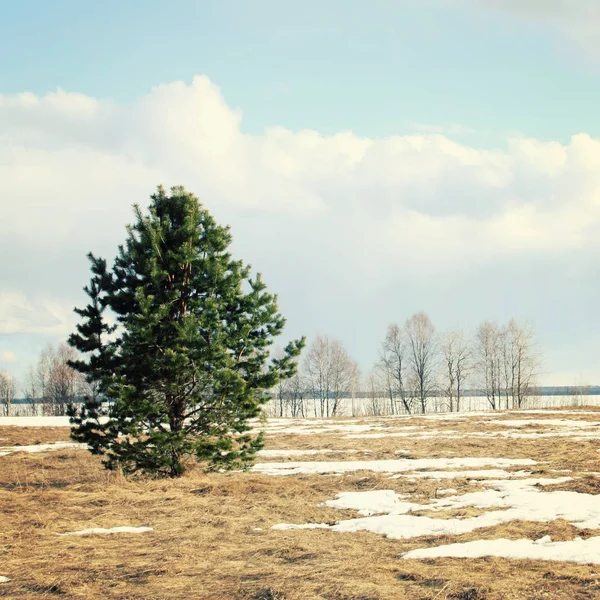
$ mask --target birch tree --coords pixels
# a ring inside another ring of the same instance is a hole
[[[379,368],[368,373],[365,379],[366,391],[368,400],[367,409],[369,415],[376,416],[384,415],[381,399],[381,394],[382,380],[381,382],[382,373]]]
[[[14,401],[16,392],[16,384],[14,378],[9,374],[5,372],[0,372],[0,401],[4,408],[4,412],[6,416],[10,416],[12,402]]]
[[[287,382],[287,391],[289,402],[290,411],[292,417],[305,417],[305,411],[304,402],[306,397],[305,378],[299,371]]]
[[[465,383],[468,374],[471,366],[471,351],[469,343],[461,331],[456,330],[449,332],[442,336],[440,344],[443,372],[442,378],[444,382],[443,390],[448,400],[449,412],[460,411],[460,404]]]
[[[435,388],[435,376],[437,343],[435,330],[428,316],[423,312],[418,312],[408,319],[405,326],[408,349],[408,369],[415,392],[415,396],[420,404],[421,412],[425,414],[428,400]]]
[[[41,351],[37,362],[30,370],[27,377],[25,391],[35,413],[38,399],[44,415],[65,415],[69,404],[84,396],[94,396],[94,387],[86,382],[84,376],[69,366],[69,362],[77,359],[78,355],[77,351],[65,343],[61,343],[56,347],[50,344]]]
[[[477,327],[475,349],[477,357],[477,362],[479,381],[486,395],[490,407],[494,410],[501,407],[499,405],[500,397],[500,388],[498,384],[500,380],[499,366],[500,348],[500,331],[498,325],[489,321],[485,321]]]
[[[305,356],[304,365],[313,398],[314,416],[325,416],[328,412],[328,407],[330,391],[331,369],[329,358],[330,351],[329,348],[330,342],[326,336],[317,335],[317,336],[309,348]],[[317,415],[317,403],[320,411]]]
[[[508,325],[507,330],[510,342],[512,359],[511,368],[512,378],[511,385],[513,400],[513,407],[520,408],[525,406],[535,384],[535,377],[541,361],[541,356],[537,348],[532,327],[528,325],[520,325],[512,319]]]
[[[485,321],[477,329],[476,340],[477,370],[480,384],[485,392],[491,409],[503,408],[523,408],[531,396],[535,383],[535,378],[541,359],[535,340],[532,328],[527,325],[521,325],[512,318],[506,327],[501,328],[495,323]]]
[[[407,360],[407,336],[405,331],[399,324],[393,324],[388,327],[386,335],[380,349],[380,357],[378,363],[378,367],[381,371],[386,384],[386,390],[389,398],[391,414],[397,413],[396,406],[397,402],[400,401],[405,411],[410,414],[412,411],[411,403],[406,391],[406,386],[405,382],[406,378]]]
[[[338,340],[333,340],[330,347],[331,353],[331,388],[332,400],[330,416],[336,416],[339,412],[341,399],[352,394],[359,371],[357,363],[350,357],[345,349]]]
[[[350,394],[356,377],[357,365],[349,356],[342,344],[337,339],[331,339],[327,336],[318,335],[307,352],[304,364],[304,368],[313,396],[315,413],[317,417],[317,406],[319,410],[319,416],[334,416],[338,414],[341,398]]]

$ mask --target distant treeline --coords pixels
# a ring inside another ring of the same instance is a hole
[[[600,395],[600,386],[542,386],[529,388],[529,396],[571,396],[575,395],[580,396]],[[338,394],[338,398],[342,398],[349,399],[353,397],[359,399],[364,399],[372,397],[372,392],[358,391],[353,394],[346,392]],[[487,397],[487,391],[480,389],[467,389],[462,392],[463,397],[479,398],[478,397]],[[304,399],[311,399],[320,395],[319,390],[305,390],[304,395]],[[285,399],[291,399],[292,393],[284,391],[281,396]],[[438,392],[433,392],[431,396],[443,396],[444,392],[441,390]],[[385,397],[387,393],[384,389],[378,392],[381,397]],[[272,392],[271,397],[275,398],[276,394]],[[334,394],[330,392],[329,396],[333,398]]]
[[[530,389],[531,396],[570,396],[574,395],[583,396],[593,396],[600,395],[600,386],[543,386]],[[468,389],[464,391],[464,397],[486,397],[486,390],[476,389]],[[353,396],[358,399],[365,399],[371,397],[371,392],[358,391]],[[13,403],[22,405],[27,404],[32,404],[31,398],[14,399]],[[313,393],[307,391],[305,395],[307,399],[319,394],[318,390]],[[73,400],[75,404],[83,402],[83,398],[77,398]],[[346,393],[340,397],[350,399],[352,394]],[[380,396],[385,397],[386,392],[382,390]],[[42,399],[40,398],[34,402],[41,403]],[[272,392],[271,397],[275,398],[276,394]],[[289,394],[284,393],[284,398]]]

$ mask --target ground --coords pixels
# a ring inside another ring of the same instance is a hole
[[[206,474],[194,467],[178,480],[129,479],[103,469],[98,458],[81,449],[57,447],[39,452],[18,451],[20,447],[68,441],[68,427],[24,427],[0,425],[0,493],[0,575],[10,580],[0,584],[0,598],[97,598],[150,599],[183,598],[249,600],[502,599],[590,599],[600,597],[600,552],[595,548],[577,553],[556,542],[595,543],[600,523],[600,410],[582,409],[420,417],[313,420],[271,420],[267,426],[266,450],[320,451],[316,453],[265,452],[252,472]],[[535,547],[549,553],[561,548],[563,560],[533,560],[483,556],[406,559],[402,555],[413,550],[426,551],[450,544],[499,539],[536,541]],[[89,528],[150,527],[147,532],[60,536]],[[496,519],[495,525],[481,526],[481,519]],[[322,528],[285,528],[316,523]]]

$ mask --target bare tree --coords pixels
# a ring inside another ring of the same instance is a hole
[[[37,389],[36,374],[34,367],[30,366],[25,379],[25,383],[23,390],[24,398],[30,406],[32,415],[37,415],[37,413],[39,394]]]
[[[568,388],[568,393],[571,398],[571,402],[572,406],[578,406],[582,405],[585,401],[585,397],[589,395],[591,390],[591,386],[587,383],[584,382],[582,378],[579,378],[575,385]]]
[[[367,395],[369,402],[367,406],[367,413],[373,416],[380,416],[384,413],[381,401],[381,392],[382,384],[381,379],[382,375],[381,370],[377,369],[367,374],[365,381]]]
[[[52,355],[54,351],[53,347],[49,345],[41,351],[36,365],[32,372],[30,385],[36,397],[39,398],[44,411],[46,406],[51,406],[51,401],[49,395],[49,383],[52,364]]]
[[[415,391],[415,395],[419,401],[422,413],[426,413],[427,402],[435,387],[435,373],[437,344],[435,330],[428,316],[423,311],[413,315],[407,322],[405,326],[408,346],[408,364],[411,381]]]
[[[352,394],[358,371],[358,364],[350,357],[345,349],[339,341],[333,340],[330,345],[331,355],[331,386],[332,402],[330,415],[334,416],[338,414],[340,400],[344,397]]]
[[[473,353],[471,343],[461,334],[458,339],[455,347],[456,357],[456,411],[460,412],[460,406],[467,379],[468,379],[473,367]]]
[[[339,341],[325,336],[318,335],[309,349],[305,357],[304,367],[314,400],[315,416],[317,416],[317,400],[320,411],[320,416],[335,416],[338,412],[341,398],[351,393],[357,365],[349,356]]]
[[[317,417],[317,401],[319,402],[320,416],[324,416],[328,411],[328,407],[331,375],[330,371],[329,350],[329,338],[318,335],[310,347],[305,357],[304,365],[313,398],[314,408],[314,416]]]
[[[289,398],[289,403],[291,415],[292,417],[305,416],[305,412],[304,401],[306,397],[305,385],[306,385],[304,376],[298,371],[292,378],[288,380],[287,390]]]
[[[284,379],[280,379],[277,384],[275,388],[275,392],[277,403],[277,411],[276,416],[283,417],[285,412],[286,412],[285,407],[287,403],[287,386],[288,380]],[[282,359],[285,355],[282,347],[278,345],[275,349],[274,356],[275,359]]]
[[[397,324],[393,324],[388,327],[385,338],[381,346],[380,352],[380,356],[377,366],[381,372],[386,385],[386,389],[390,402],[390,406],[391,414],[396,414],[396,402],[400,400],[405,411],[410,414],[412,410],[410,399],[407,394],[405,385],[407,362],[407,337],[403,328]]]
[[[465,383],[468,374],[471,367],[471,351],[469,343],[461,331],[455,330],[447,333],[442,336],[440,345],[441,353],[443,360],[443,381],[445,382],[443,390],[448,400],[449,412],[460,411],[460,404]]]
[[[287,381],[281,380],[277,383],[276,391],[278,403],[278,412],[277,416],[283,417],[285,412],[285,407],[287,398],[286,397],[286,385]]]
[[[513,407],[517,408],[521,408],[525,406],[533,390],[535,383],[535,377],[541,361],[541,356],[536,345],[532,328],[528,325],[520,325],[512,319],[508,324],[507,331],[511,348],[513,378],[512,383]]]
[[[492,409],[501,408],[503,396],[505,408],[523,408],[534,392],[535,378],[541,358],[537,350],[532,329],[528,326],[521,326],[513,318],[505,328],[500,328],[496,323],[484,322],[477,328],[476,341],[477,367],[480,381]]]
[[[502,362],[500,373],[505,400],[505,407],[508,411],[512,402],[514,406],[514,401],[516,374],[516,364],[515,347],[513,343],[511,327],[509,323],[509,326],[503,329],[499,335],[499,343]]]
[[[356,416],[356,397],[360,392],[360,388],[361,374],[360,369],[357,362],[352,360],[350,365],[351,393],[351,404],[352,416]]]
[[[489,321],[485,321],[477,327],[475,349],[477,357],[477,364],[480,383],[485,393],[491,408],[494,410],[501,407],[499,405],[500,399],[500,389],[499,385],[500,377],[500,330],[497,324]]]
[[[67,406],[72,402],[85,395],[93,394],[94,390],[87,384],[84,377],[68,365],[68,361],[77,359],[77,352],[65,343],[61,343],[58,347],[50,345],[43,349],[35,366],[30,372],[26,388],[26,395],[35,398],[39,398],[43,413],[51,415],[65,415]]]
[[[10,416],[12,403],[15,397],[16,391],[16,384],[14,378],[9,374],[5,372],[0,372],[0,401],[4,407],[5,416]]]

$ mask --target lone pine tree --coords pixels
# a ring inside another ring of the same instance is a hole
[[[193,457],[211,468],[246,467],[262,444],[262,435],[251,434],[248,419],[258,416],[271,388],[281,379],[290,378],[296,372],[296,361],[305,343],[304,338],[289,343],[280,357],[269,360],[269,348],[286,323],[278,310],[275,296],[269,293],[259,274],[252,279],[249,266],[233,259],[227,250],[232,240],[228,227],[219,226],[194,195],[179,187],[172,188],[170,196],[159,186],[146,215],[135,205],[135,225],[128,226],[125,246],[120,246],[111,271],[106,261],[89,254],[92,274],[90,285],[84,289],[91,301],[85,309],[74,309],[82,320],[68,342],[84,355],[70,365],[85,375],[95,392],[80,407],[70,406],[73,439],[88,444],[92,453],[103,455],[107,468],[120,467],[125,473],[142,472],[174,477],[184,473],[186,461]],[[117,323],[109,326],[107,315],[111,312]]]

